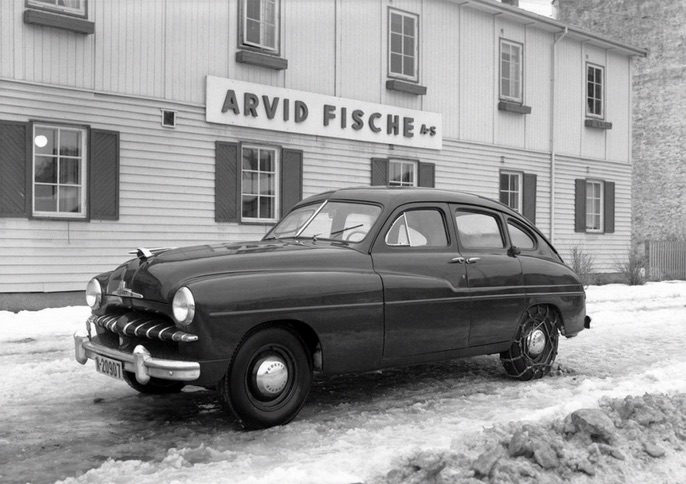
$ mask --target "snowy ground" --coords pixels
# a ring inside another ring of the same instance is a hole
[[[554,375],[526,384],[507,379],[496,355],[316,381],[306,406],[295,421],[284,427],[244,433],[220,409],[213,392],[191,387],[176,395],[163,397],[141,396],[121,383],[96,373],[92,361],[82,367],[73,358],[72,333],[82,328],[89,309],[80,307],[17,313],[0,312],[0,482],[180,482],[292,483],[415,482],[623,482],[686,483],[686,282],[666,282],[637,287],[614,285],[588,288],[588,312],[593,318],[592,329],[570,340],[561,339]]]

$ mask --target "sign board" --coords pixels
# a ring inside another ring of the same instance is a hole
[[[206,122],[316,136],[340,138],[366,142],[389,144],[440,150],[442,146],[442,114],[408,109],[313,93],[245,82],[211,76],[207,76],[206,95]]]

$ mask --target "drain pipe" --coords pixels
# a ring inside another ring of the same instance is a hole
[[[552,65],[551,88],[550,126],[550,176],[551,180],[550,184],[550,232],[549,236],[551,243],[554,243],[555,225],[555,191],[556,185],[556,158],[555,119],[556,111],[555,107],[556,101],[556,75],[557,53],[557,43],[561,40],[568,34],[568,27],[565,27],[563,31],[556,34],[552,47]]]

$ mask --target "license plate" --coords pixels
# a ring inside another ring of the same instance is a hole
[[[103,374],[107,375],[116,379],[123,380],[123,367],[121,362],[100,355],[96,355],[95,359],[96,367],[96,371]]]

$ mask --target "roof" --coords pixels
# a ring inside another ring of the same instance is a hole
[[[365,187],[352,187],[329,191],[309,197],[300,203],[310,203],[325,199],[336,200],[350,200],[376,202],[386,206],[396,206],[413,202],[433,202],[456,203],[482,206],[510,213],[517,214],[508,207],[492,199],[469,193],[431,188],[413,187],[404,187],[369,186]]]
[[[648,53],[647,49],[633,46],[583,29],[569,24],[516,7],[493,0],[448,0],[453,3],[500,16],[514,22],[535,27],[554,34],[565,34],[565,36],[603,48],[621,52],[628,56],[636,56],[645,57]]]

